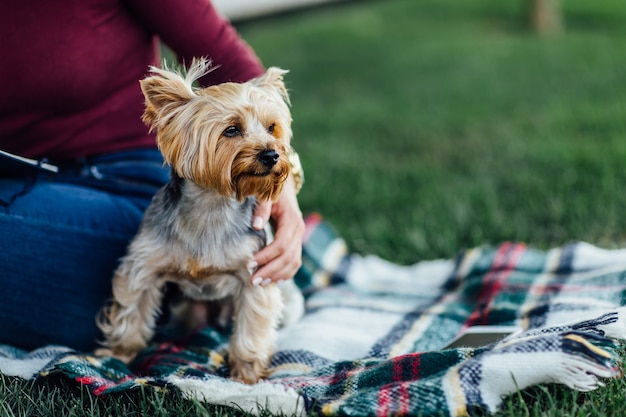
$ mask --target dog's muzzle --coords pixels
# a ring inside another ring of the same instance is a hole
[[[269,169],[273,168],[279,160],[279,156],[278,152],[272,149],[266,149],[257,154],[257,158],[262,165]]]

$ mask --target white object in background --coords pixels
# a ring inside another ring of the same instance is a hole
[[[326,3],[338,0],[213,0],[214,7],[223,15],[229,19],[233,20],[257,17],[269,14],[312,5]]]

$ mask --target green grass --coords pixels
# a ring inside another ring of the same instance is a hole
[[[543,40],[527,33],[519,3],[496,1],[410,1],[356,2],[275,21],[263,21],[244,26],[242,32],[268,65],[278,65],[292,70],[287,79],[293,96],[295,147],[301,152],[309,181],[300,199],[304,211],[321,211],[342,233],[355,251],[378,254],[401,263],[436,257],[449,257],[461,248],[507,240],[519,240],[543,247],[579,238],[608,246],[623,242],[626,220],[620,215],[626,196],[618,190],[626,178],[622,165],[626,155],[626,105],[624,99],[624,31],[617,22],[625,22],[624,6],[594,2],[595,9],[585,10],[584,2],[571,2],[571,23],[565,36]]]
[[[566,33],[558,37],[541,38],[528,33],[521,1],[483,0],[375,0],[351,2],[239,24],[239,30],[266,63],[291,70],[286,79],[292,98],[296,149],[300,152],[308,180],[299,198],[304,212],[319,211],[340,233],[355,252],[376,254],[402,264],[440,257],[450,258],[463,248],[515,239],[542,249],[580,239],[609,248],[626,244],[626,192],[626,24],[626,3],[621,0],[565,0]],[[160,415],[220,416],[235,413],[230,409],[186,401],[147,391],[107,399],[93,398],[83,389],[53,384],[42,385],[6,377],[0,380],[0,415],[73,415],[77,416]],[[500,416],[621,416],[626,405],[626,384],[617,379],[598,391],[584,394],[552,386],[531,388],[506,400]]]
[[[212,416],[217,417],[229,415],[230,409],[189,401],[185,401],[152,391],[142,390],[128,394],[103,399],[91,395],[86,388],[79,387],[74,384],[70,385],[64,381],[52,381],[44,383],[39,383],[32,381],[25,382],[21,380],[0,375],[0,415],[4,417],[31,416],[52,416],[75,417],[102,416],[120,417],[145,416],[155,417],[184,416]]]

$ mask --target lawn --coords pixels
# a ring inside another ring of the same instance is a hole
[[[295,145],[302,155],[309,181],[300,201],[304,211],[318,210],[340,230],[357,252],[378,254],[401,263],[436,257],[448,257],[461,248],[507,240],[519,240],[543,247],[580,239],[611,246],[624,242],[626,219],[622,215],[626,194],[618,192],[626,177],[623,164],[626,159],[626,98],[624,58],[626,7],[615,2],[567,2],[567,33],[557,38],[540,39],[527,32],[520,1],[397,1],[357,2],[273,21],[246,24],[241,30],[267,63],[291,69],[288,79],[293,98]]]
[[[266,63],[291,70],[286,79],[292,97],[295,139],[293,143],[301,156],[308,180],[299,198],[304,212],[319,212],[339,231],[354,252],[377,254],[400,264],[456,255],[461,249],[514,239],[542,249],[581,239],[608,248],[626,245],[626,193],[622,192],[626,174],[626,2],[615,0],[564,0],[566,32],[559,36],[543,38],[528,32],[523,1],[481,0],[373,0],[347,2],[254,21],[237,22],[239,30]],[[0,415],[43,415],[90,416],[98,415],[213,416],[234,414],[234,410],[174,399],[150,391],[102,400],[76,387],[34,384],[4,377],[0,381]],[[509,398],[504,404],[501,416],[621,416],[626,405],[626,383],[611,380],[606,387],[585,395],[551,386],[534,388]]]

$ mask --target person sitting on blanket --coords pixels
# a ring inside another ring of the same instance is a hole
[[[59,165],[59,174],[2,172],[0,176],[0,286],[4,295],[0,308],[0,342],[29,350],[48,344],[59,344],[86,351],[94,348],[101,337],[94,322],[97,312],[110,295],[112,273],[137,229],[153,194],[169,180],[169,168],[164,165],[153,136],[140,119],[145,105],[138,81],[146,75],[150,65],[160,66],[159,41],[170,47],[182,62],[190,63],[193,57],[208,56],[216,68],[201,80],[204,86],[229,81],[244,82],[265,71],[258,57],[208,0],[163,0],[157,4],[146,0],[125,1],[105,0],[98,2],[50,0],[33,7],[29,3],[5,2],[0,7],[0,32],[4,44],[0,75],[3,99],[0,105],[0,150]],[[292,178],[275,204],[261,203],[250,222],[259,230],[271,217],[276,226],[275,241],[254,256],[259,267],[253,278],[290,279],[299,268],[304,225]]]

